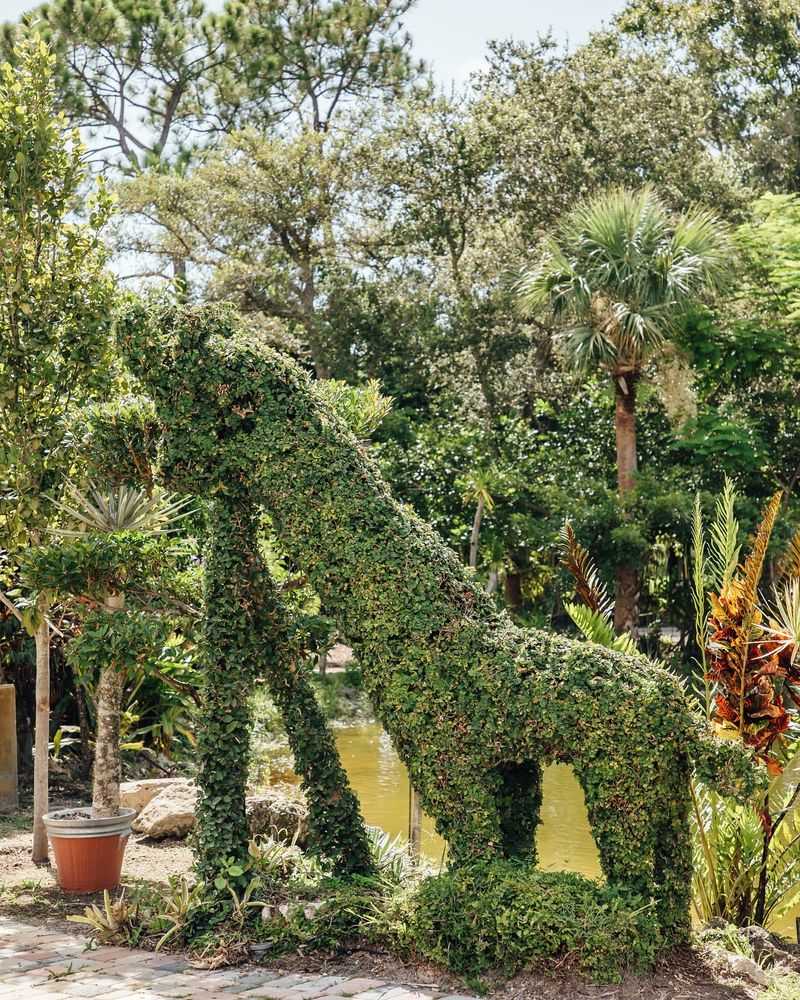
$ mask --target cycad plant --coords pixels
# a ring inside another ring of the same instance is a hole
[[[145,566],[152,556],[145,556],[148,537],[164,535],[176,530],[180,521],[191,513],[190,500],[159,493],[149,496],[143,491],[121,486],[103,492],[92,486],[87,494],[71,485],[65,493],[69,501],[56,504],[69,523],[56,532],[64,541],[42,554],[41,566],[49,566],[55,590],[65,591],[95,609],[89,630],[88,621],[84,622],[85,634],[72,642],[77,646],[92,647],[87,636],[99,636],[105,653],[94,690],[96,718],[96,736],[92,807],[94,816],[114,816],[119,812],[120,726],[123,693],[129,661],[135,661],[142,649],[129,649],[130,644],[144,648],[149,639],[149,629],[143,615],[125,616],[125,590],[138,565]],[[59,567],[64,575],[58,579]]]
[[[729,265],[729,246],[725,230],[714,215],[702,209],[674,217],[649,186],[637,192],[614,188],[574,208],[545,240],[537,263],[523,274],[517,290],[522,308],[552,321],[564,357],[575,370],[582,372],[599,368],[611,377],[616,401],[615,421],[618,489],[624,510],[626,496],[634,489],[637,468],[636,395],[644,364],[675,334],[688,307],[706,293],[721,285]],[[639,583],[637,566],[627,561],[616,568],[615,624],[617,631],[630,631],[636,626]]]
[[[570,522],[566,520],[560,535],[562,554],[562,565],[573,577],[578,601],[566,602],[564,606],[567,613],[584,638],[600,645],[626,653],[637,653],[635,641],[627,631],[616,635],[613,626],[614,604],[588,550],[578,542]]]

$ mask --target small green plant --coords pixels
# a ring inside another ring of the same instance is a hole
[[[89,927],[92,937],[100,944],[116,943],[122,940],[127,941],[130,930],[135,923],[138,913],[138,906],[127,901],[124,890],[116,900],[112,900],[109,891],[105,890],[103,896],[103,905],[92,904],[86,907],[82,915],[69,915],[67,919],[71,922],[83,924]]]
[[[169,925],[169,929],[160,937],[156,945],[156,951],[160,950],[177,935],[181,935],[198,910],[208,905],[206,885],[201,880],[192,885],[186,878],[171,877],[169,885],[169,891],[163,895],[163,907],[157,915],[157,919]]]
[[[369,438],[377,429],[392,409],[394,401],[391,397],[382,395],[380,382],[374,379],[361,386],[351,386],[345,382],[333,379],[326,379],[316,383],[316,391],[336,412],[345,422],[356,438],[363,441]]]

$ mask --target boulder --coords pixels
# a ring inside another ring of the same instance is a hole
[[[308,834],[308,810],[305,800],[295,787],[290,785],[275,785],[257,796],[247,797],[246,805],[249,827],[252,835],[268,834],[275,840],[285,842],[295,842],[301,847],[305,845]]]
[[[747,979],[760,986],[765,986],[769,984],[769,977],[762,967],[752,959],[736,953],[726,951],[718,953],[728,972],[740,979]]]
[[[302,794],[292,785],[280,785],[267,789],[261,794],[245,799],[249,828],[252,835],[268,834],[276,840],[287,843],[294,841],[300,847],[305,845],[308,833],[308,809]],[[167,785],[156,789],[133,822],[132,827],[135,832],[156,839],[171,837],[185,837],[194,826],[197,797],[197,786],[188,779],[168,780]]]
[[[762,927],[756,925],[752,925],[739,930],[739,935],[750,943],[754,957],[761,965],[779,966],[796,971],[800,971],[800,952],[794,954],[787,949],[793,947],[778,936],[772,934]]]
[[[189,782],[182,784],[174,784],[158,793],[142,810],[132,823],[132,828],[136,832],[155,839],[170,837],[185,837],[194,825],[197,794],[196,786]]]
[[[125,808],[132,808],[139,812],[153,799],[168,788],[180,785],[186,786],[192,783],[188,778],[159,778],[157,779],[144,779],[122,782],[120,786],[120,805]]]

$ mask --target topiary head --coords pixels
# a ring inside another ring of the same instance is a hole
[[[308,396],[307,378],[298,367],[242,330],[235,312],[227,306],[177,306],[171,303],[130,299],[117,322],[118,346],[134,374],[141,380],[148,395],[153,399],[161,428],[159,463],[161,478],[170,489],[193,494],[247,491],[258,463],[264,459],[264,439],[253,432],[269,423],[291,447],[295,397]]]

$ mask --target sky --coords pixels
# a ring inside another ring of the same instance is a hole
[[[443,85],[464,82],[471,71],[480,67],[487,42],[492,39],[514,38],[531,41],[551,28],[559,40],[568,40],[574,46],[584,41],[590,31],[597,28],[623,6],[623,0],[552,0],[548,4],[537,0],[418,0],[416,7],[407,16],[406,23],[414,39],[416,55],[431,64],[436,78]],[[15,19],[21,13],[38,5],[34,0],[0,0],[0,21]],[[209,6],[221,6],[221,0],[217,0]]]

